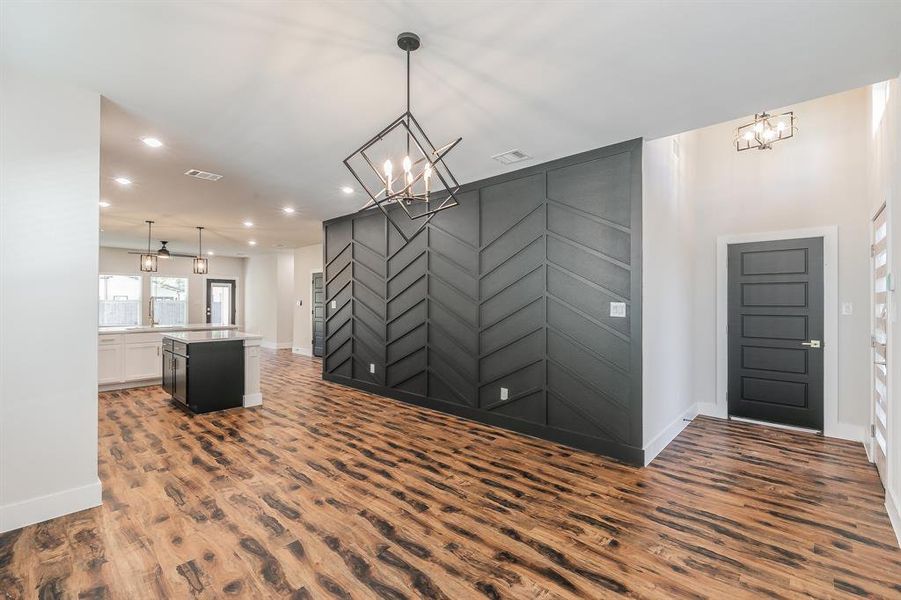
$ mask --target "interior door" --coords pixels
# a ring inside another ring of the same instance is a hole
[[[324,330],[325,308],[325,293],[323,275],[322,273],[314,273],[312,277],[312,293],[313,297],[312,312],[312,351],[314,356],[322,357],[324,351],[325,329]]]
[[[206,323],[218,325],[234,325],[236,321],[236,284],[235,280],[219,279],[207,279],[206,310]]]
[[[823,238],[806,238],[729,245],[728,253],[728,415],[819,430],[823,430],[823,392],[824,384],[823,335],[824,331]]]
[[[888,302],[888,243],[887,212],[884,206],[873,220],[872,238],[873,242],[871,249],[872,263],[871,276],[873,305],[872,310],[873,319],[872,348],[874,374],[873,385],[873,452],[874,460],[883,482],[887,479],[886,461],[887,451],[887,405],[888,401],[887,388],[888,359],[887,348]]]

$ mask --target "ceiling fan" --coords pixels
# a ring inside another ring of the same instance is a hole
[[[161,258],[179,257],[190,258],[195,258],[195,254],[188,254],[173,252],[167,248],[168,241],[161,241],[161,247],[157,250],[149,253]],[[137,251],[133,250],[127,252],[130,254],[135,254],[137,255],[148,254],[147,250],[141,250]]]

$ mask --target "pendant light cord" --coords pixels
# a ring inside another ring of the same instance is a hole
[[[406,141],[407,149],[407,156],[409,156],[410,150],[410,134],[409,130],[410,124],[410,68],[411,70],[410,50],[406,50],[407,65],[406,96],[407,126],[407,137]]]

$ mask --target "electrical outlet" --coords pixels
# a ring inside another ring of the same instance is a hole
[[[337,304],[336,300],[332,300],[330,305],[332,309],[335,309]]]
[[[509,392],[508,388],[502,387],[500,389],[500,400],[507,400],[509,397]]]
[[[370,373],[374,374],[375,372],[375,365],[374,363],[370,363],[370,369],[369,367]]]
[[[610,317],[615,317],[622,318],[626,317],[626,304],[623,302],[610,302]]]
[[[850,302],[844,302],[842,303],[841,314],[844,315],[852,315],[853,313],[853,304]]]

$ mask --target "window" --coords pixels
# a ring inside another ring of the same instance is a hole
[[[133,326],[140,325],[141,315],[141,276],[107,275],[101,274],[99,278],[99,326]]]
[[[188,308],[187,298],[188,292],[188,279],[173,277],[151,277],[151,295],[153,311],[152,315],[154,323],[162,326],[179,325],[186,325]]]

